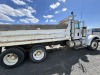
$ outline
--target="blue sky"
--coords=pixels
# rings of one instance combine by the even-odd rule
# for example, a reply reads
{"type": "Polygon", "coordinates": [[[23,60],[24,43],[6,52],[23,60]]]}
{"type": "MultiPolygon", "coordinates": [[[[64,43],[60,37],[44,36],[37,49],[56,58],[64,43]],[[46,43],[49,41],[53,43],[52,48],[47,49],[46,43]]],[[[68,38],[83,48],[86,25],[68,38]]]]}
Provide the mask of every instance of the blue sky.
{"type": "Polygon", "coordinates": [[[82,20],[86,21],[85,22],[85,25],[89,27],[89,28],[96,27],[100,27],[100,7],[99,9],[100,5],[100,0],[0,0],[0,24],[55,24],[59,22],[61,20],[65,18],[69,15],[70,15],[71,10],[72,11],[76,14],[76,19],[81,20],[81,12],[82,14],[82,20]]]}

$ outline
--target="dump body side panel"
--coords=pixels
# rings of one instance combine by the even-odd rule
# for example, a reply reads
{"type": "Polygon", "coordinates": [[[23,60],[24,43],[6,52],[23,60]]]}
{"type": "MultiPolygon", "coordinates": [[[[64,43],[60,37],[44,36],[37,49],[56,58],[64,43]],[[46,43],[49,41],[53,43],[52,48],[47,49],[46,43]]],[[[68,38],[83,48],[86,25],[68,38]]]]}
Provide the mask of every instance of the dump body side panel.
{"type": "Polygon", "coordinates": [[[52,29],[50,30],[24,30],[10,31],[0,31],[0,47],[5,46],[18,45],[31,44],[45,42],[51,42],[56,41],[65,40],[70,38],[71,37],[66,34],[67,32],[67,30],[65,29],[52,29]]]}

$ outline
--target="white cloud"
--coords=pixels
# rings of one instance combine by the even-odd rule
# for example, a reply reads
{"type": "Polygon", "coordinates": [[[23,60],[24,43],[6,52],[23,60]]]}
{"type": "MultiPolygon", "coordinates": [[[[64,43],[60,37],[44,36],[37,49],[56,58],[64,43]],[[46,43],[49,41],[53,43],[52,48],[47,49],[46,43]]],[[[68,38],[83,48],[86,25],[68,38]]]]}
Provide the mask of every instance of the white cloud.
{"type": "Polygon", "coordinates": [[[55,10],[55,14],[56,14],[67,11],[67,8],[63,8],[62,10],[56,11],[55,10]]]}
{"type": "Polygon", "coordinates": [[[0,14],[2,14],[10,16],[15,16],[13,17],[20,16],[24,16],[26,14],[24,14],[18,10],[17,9],[13,9],[13,8],[9,6],[4,4],[0,4],[0,14]]]}
{"type": "Polygon", "coordinates": [[[45,16],[46,15],[42,16],[47,20],[44,22],[56,22],[56,20],[52,20],[51,18],[55,16],[53,15],[47,15],[45,16]]]}
{"type": "Polygon", "coordinates": [[[57,14],[61,11],[55,11],[55,14],[57,14]]]}
{"type": "Polygon", "coordinates": [[[45,22],[56,22],[56,20],[50,19],[51,20],[47,19],[46,20],[45,22]]]}
{"type": "Polygon", "coordinates": [[[50,5],[51,10],[52,9],[55,9],[60,6],[60,3],[58,2],[56,3],[54,5],[54,3],[50,5]]]}
{"type": "Polygon", "coordinates": [[[63,12],[67,11],[67,8],[63,8],[62,10],[63,12]]]}
{"type": "Polygon", "coordinates": [[[48,18],[45,22],[49,22],[48,18]]]}
{"type": "Polygon", "coordinates": [[[26,0],[29,2],[34,2],[31,0],[26,0]]]}
{"type": "Polygon", "coordinates": [[[26,5],[26,3],[24,1],[20,0],[12,0],[15,4],[20,5],[26,5]]]}
{"type": "Polygon", "coordinates": [[[56,20],[52,20],[51,18],[50,22],[56,22],[56,20]]]}
{"type": "Polygon", "coordinates": [[[9,24],[11,23],[6,23],[0,22],[0,24],[9,24]]]}
{"type": "Polygon", "coordinates": [[[38,19],[34,17],[35,18],[32,18],[20,19],[20,22],[27,23],[36,23],[40,21],[38,19]]]}
{"type": "Polygon", "coordinates": [[[47,19],[47,18],[51,18],[55,16],[53,15],[47,15],[45,16],[46,15],[42,16],[47,19]]]}
{"type": "Polygon", "coordinates": [[[14,22],[14,20],[13,20],[9,17],[6,15],[0,13],[0,20],[2,20],[14,22]]]}
{"type": "Polygon", "coordinates": [[[11,19],[10,16],[12,16],[12,17],[22,17],[24,16],[30,19],[30,21],[33,21],[34,20],[35,22],[38,22],[38,20],[33,16],[33,13],[36,13],[36,10],[29,6],[27,8],[22,8],[22,9],[15,9],[7,5],[4,4],[0,4],[0,20],[11,21],[11,22],[14,22],[14,20],[11,19]],[[31,19],[30,18],[31,18],[31,19]]]}
{"type": "Polygon", "coordinates": [[[32,13],[36,13],[36,10],[29,6],[27,8],[17,9],[13,9],[13,8],[9,6],[4,4],[0,4],[0,13],[7,14],[5,15],[17,17],[19,16],[22,17],[22,16],[33,17],[32,14],[32,13]]]}
{"type": "Polygon", "coordinates": [[[66,0],[60,0],[58,1],[65,2],[66,2],[66,0]]]}
{"type": "Polygon", "coordinates": [[[27,18],[25,19],[32,23],[36,23],[40,21],[38,19],[34,17],[35,18],[27,18]]]}
{"type": "Polygon", "coordinates": [[[28,7],[28,9],[22,8],[24,9],[19,9],[20,13],[21,12],[26,16],[31,18],[35,18],[34,17],[32,14],[32,13],[36,13],[36,9],[35,11],[32,7],[28,7]]]}
{"type": "Polygon", "coordinates": [[[28,23],[30,22],[25,19],[20,19],[20,22],[24,23],[28,23]]]}

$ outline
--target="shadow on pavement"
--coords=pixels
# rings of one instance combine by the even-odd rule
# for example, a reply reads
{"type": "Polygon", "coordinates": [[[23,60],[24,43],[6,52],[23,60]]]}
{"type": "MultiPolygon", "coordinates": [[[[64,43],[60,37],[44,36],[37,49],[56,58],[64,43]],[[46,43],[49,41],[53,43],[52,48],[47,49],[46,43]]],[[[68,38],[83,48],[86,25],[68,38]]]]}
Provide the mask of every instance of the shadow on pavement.
{"type": "Polygon", "coordinates": [[[84,72],[86,72],[86,69],[79,60],[81,60],[86,63],[89,63],[88,57],[85,55],[89,55],[93,56],[96,55],[100,55],[100,51],[99,50],[95,51],[89,51],[85,49],[73,50],[67,50],[66,48],[62,48],[60,49],[52,50],[52,52],[48,52],[48,56],[46,60],[44,62],[38,63],[34,63],[32,62],[28,59],[26,60],[24,64],[19,67],[12,69],[6,69],[0,66],[0,75],[70,75],[71,71],[73,70],[73,66],[76,64],[80,65],[79,66],[79,70],[80,69],[84,72]]]}

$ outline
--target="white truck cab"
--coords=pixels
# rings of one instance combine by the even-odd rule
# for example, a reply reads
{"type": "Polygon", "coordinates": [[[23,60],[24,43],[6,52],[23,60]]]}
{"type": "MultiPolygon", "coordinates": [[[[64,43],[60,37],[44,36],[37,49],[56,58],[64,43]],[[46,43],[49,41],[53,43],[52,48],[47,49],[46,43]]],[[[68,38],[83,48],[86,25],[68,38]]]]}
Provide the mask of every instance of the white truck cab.
{"type": "MultiPolygon", "coordinates": [[[[83,27],[81,26],[81,24],[83,21],[79,21],[74,19],[74,14],[72,12],[70,17],[73,17],[71,19],[68,19],[69,22],[71,23],[69,23],[70,26],[69,27],[70,27],[70,33],[71,34],[70,37],[71,37],[71,40],[70,41],[67,41],[67,45],[68,47],[74,47],[75,48],[75,47],[82,47],[83,46],[83,47],[89,47],[90,49],[97,49],[99,40],[100,39],[98,35],[94,35],[92,33],[91,34],[88,34],[88,30],[87,30],[87,27],[84,27],[84,25],[83,25],[83,27]],[[95,47],[95,48],[92,48],[92,47],[95,47]],[[69,20],[70,20],[70,21],[69,20]]],[[[83,23],[84,24],[84,23],[83,23]]],[[[69,31],[69,30],[68,31],[69,31]]]]}

